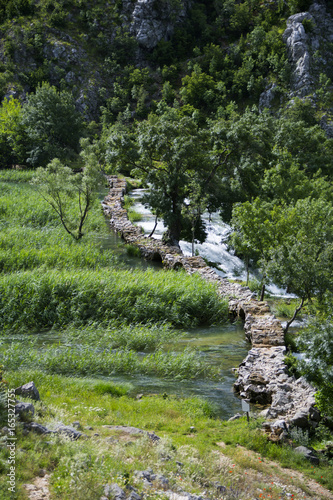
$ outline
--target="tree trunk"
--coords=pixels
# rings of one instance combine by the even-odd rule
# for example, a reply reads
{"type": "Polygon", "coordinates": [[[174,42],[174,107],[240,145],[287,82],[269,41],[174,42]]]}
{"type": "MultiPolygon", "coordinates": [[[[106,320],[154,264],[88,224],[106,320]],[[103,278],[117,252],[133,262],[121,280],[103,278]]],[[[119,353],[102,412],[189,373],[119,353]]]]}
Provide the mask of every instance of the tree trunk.
{"type": "Polygon", "coordinates": [[[246,260],[246,286],[248,286],[249,282],[249,258],[247,255],[246,260]]]}
{"type": "Polygon", "coordinates": [[[158,221],[158,218],[156,214],[154,229],[153,227],[153,229],[149,235],[148,238],[152,237],[156,229],[158,221]]]}
{"type": "Polygon", "coordinates": [[[302,297],[301,301],[298,307],[297,306],[292,317],[287,323],[285,328],[284,331],[284,335],[286,335],[290,326],[294,320],[295,320],[297,315],[300,311],[302,308],[304,304],[305,299],[306,298],[302,297]]]}
{"type": "Polygon", "coordinates": [[[195,238],[194,239],[195,233],[195,229],[193,226],[192,231],[192,257],[194,256],[195,252],[194,244],[195,238]]]}
{"type": "Polygon", "coordinates": [[[265,283],[263,283],[262,286],[260,295],[260,299],[258,300],[263,301],[264,301],[265,291],[265,283]]]}

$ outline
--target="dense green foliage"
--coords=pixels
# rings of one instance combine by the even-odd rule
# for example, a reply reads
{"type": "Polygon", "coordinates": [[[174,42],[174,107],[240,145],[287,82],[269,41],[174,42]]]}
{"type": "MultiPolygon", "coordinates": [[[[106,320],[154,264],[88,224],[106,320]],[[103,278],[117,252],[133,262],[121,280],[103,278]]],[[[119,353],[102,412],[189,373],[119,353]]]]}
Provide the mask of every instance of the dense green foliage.
{"type": "Polygon", "coordinates": [[[319,409],[326,415],[333,419],[333,326],[330,317],[327,321],[322,320],[312,321],[307,327],[298,340],[298,347],[304,352],[304,356],[297,364],[297,369],[307,377],[318,390],[316,394],[316,402],[319,409]]]}
{"type": "Polygon", "coordinates": [[[199,278],[189,278],[185,273],[173,274],[169,272],[151,273],[144,273],[137,271],[121,271],[102,269],[94,271],[44,271],[43,275],[31,271],[1,276],[0,281],[1,298],[0,307],[0,325],[3,330],[16,330],[50,328],[54,325],[62,326],[71,323],[79,325],[93,321],[106,322],[118,317],[133,322],[143,322],[167,320],[178,326],[201,324],[218,321],[225,317],[226,307],[221,305],[217,296],[211,286],[205,283],[199,278]]]}
{"type": "MultiPolygon", "coordinates": [[[[1,360],[7,368],[16,369],[38,366],[47,372],[86,376],[91,374],[108,376],[115,373],[130,374],[137,373],[176,378],[192,378],[217,375],[194,351],[174,353],[163,349],[181,336],[181,331],[172,329],[166,322],[176,327],[224,321],[227,317],[227,305],[219,300],[215,288],[200,279],[171,271],[150,272],[126,270],[109,250],[103,250],[96,238],[106,236],[106,228],[101,209],[95,195],[91,200],[92,204],[87,216],[85,239],[74,239],[64,231],[58,214],[28,181],[36,177],[36,172],[20,171],[2,171],[0,181],[0,261],[1,331],[3,336],[52,330],[54,336],[59,328],[66,329],[61,334],[61,345],[51,344],[42,349],[36,343],[37,335],[33,338],[27,335],[10,344],[6,339],[1,346],[1,360]]],[[[61,182],[55,182],[63,197],[65,190],[77,189],[76,180],[66,185],[60,171],[61,182]]],[[[68,217],[74,217],[77,211],[76,199],[69,196],[66,200],[68,217]]],[[[89,155],[86,150],[86,168],[82,178],[84,183],[89,173],[89,155]]],[[[81,186],[80,174],[75,174],[81,186]]],[[[50,176],[47,170],[40,173],[50,176]]],[[[69,169],[64,174],[73,175],[69,169]]]]}
{"type": "MultiPolygon", "coordinates": [[[[262,273],[262,286],[270,280],[296,294],[300,299],[286,330],[306,301],[327,317],[332,305],[333,273],[332,220],[333,140],[323,126],[332,122],[331,44],[322,45],[311,56],[313,85],[301,99],[292,93],[292,69],[282,37],[288,16],[309,9],[309,0],[262,2],[227,0],[194,0],[185,16],[175,23],[173,34],[160,40],[151,50],[138,45],[130,25],[131,13],[122,1],[56,0],[0,0],[0,99],[0,168],[37,168],[35,182],[46,203],[23,180],[31,180],[31,174],[16,170],[0,178],[0,294],[0,324],[5,331],[97,324],[110,328],[109,322],[118,316],[125,322],[145,323],[166,321],[179,326],[218,321],[226,315],[226,306],[220,304],[213,288],[183,274],[130,272],[117,268],[111,252],[103,252],[94,241],[94,233],[103,233],[103,223],[94,194],[99,170],[138,175],[150,190],[145,200],[167,227],[165,241],[177,244],[180,239],[204,241],[206,234],[201,213],[219,210],[223,219],[233,225],[229,245],[245,260],[248,270],[254,265],[262,273]],[[270,109],[262,109],[262,92],[271,91],[270,109]],[[84,223],[85,242],[69,240],[60,225],[77,240],[81,240],[84,223]]],[[[55,371],[61,364],[66,372],[108,371],[107,361],[87,344],[85,359],[76,349],[47,351],[40,359],[41,367],[55,371]]],[[[132,350],[143,341],[137,329],[133,338],[115,344],[115,349],[126,349],[133,362],[133,370],[152,373],[159,361],[162,372],[170,359],[161,355],[154,334],[147,341],[157,353],[142,361],[132,350]]],[[[166,15],[175,22],[182,8],[181,0],[166,0],[152,3],[154,17],[166,15]]],[[[324,411],[331,412],[331,383],[319,378],[318,403],[324,411]]],[[[129,370],[125,355],[108,352],[108,360],[123,371],[129,370]]],[[[173,358],[181,373],[195,359],[186,354],[184,359],[173,358]]],[[[313,328],[313,354],[319,341],[331,333],[313,328]]],[[[316,27],[307,18],[301,23],[309,36],[316,27]]],[[[331,360],[318,355],[321,364],[330,368],[331,360]]],[[[313,378],[312,360],[304,374],[313,378]]],[[[36,352],[32,346],[29,355],[35,360],[36,352]]]]}

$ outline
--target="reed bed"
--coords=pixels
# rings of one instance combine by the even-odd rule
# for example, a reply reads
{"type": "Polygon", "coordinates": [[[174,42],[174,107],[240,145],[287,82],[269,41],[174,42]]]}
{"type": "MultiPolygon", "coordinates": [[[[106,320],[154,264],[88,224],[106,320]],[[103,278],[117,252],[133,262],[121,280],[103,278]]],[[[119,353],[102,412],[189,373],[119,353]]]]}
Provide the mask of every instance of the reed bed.
{"type": "Polygon", "coordinates": [[[164,345],[169,344],[178,340],[185,334],[180,330],[175,330],[168,324],[150,324],[146,325],[124,324],[113,322],[111,325],[103,326],[97,323],[79,328],[70,325],[63,334],[63,342],[69,345],[76,345],[80,344],[93,347],[100,349],[124,349],[133,350],[138,352],[155,350],[164,345]]]}
{"type": "Polygon", "coordinates": [[[71,324],[81,325],[93,322],[107,323],[113,319],[123,319],[130,323],[143,323],[167,321],[178,327],[212,324],[226,319],[228,311],[226,302],[221,302],[213,285],[206,283],[199,277],[190,277],[185,274],[167,271],[159,272],[133,270],[131,271],[108,269],[98,270],[68,271],[46,270],[43,274],[38,270],[4,275],[0,277],[0,328],[4,331],[14,331],[35,330],[71,324]]]}
{"type": "Polygon", "coordinates": [[[2,345],[2,362],[7,370],[30,369],[40,369],[47,373],[76,376],[110,376],[121,374],[133,375],[139,374],[169,378],[177,380],[203,378],[218,378],[218,369],[209,367],[198,355],[194,350],[187,350],[177,354],[160,350],[145,356],[140,355],[132,350],[108,350],[100,351],[89,346],[82,346],[73,347],[53,345],[44,350],[34,347],[29,347],[24,343],[14,343],[8,346],[2,345]]]}

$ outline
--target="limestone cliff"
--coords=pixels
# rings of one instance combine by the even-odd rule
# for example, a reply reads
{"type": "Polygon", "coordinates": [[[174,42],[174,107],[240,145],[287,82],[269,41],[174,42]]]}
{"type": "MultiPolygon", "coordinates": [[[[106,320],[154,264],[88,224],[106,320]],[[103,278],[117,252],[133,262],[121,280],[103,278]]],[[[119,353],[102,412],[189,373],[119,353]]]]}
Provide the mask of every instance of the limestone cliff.
{"type": "Polygon", "coordinates": [[[333,20],[331,15],[327,11],[325,2],[314,2],[308,12],[298,13],[288,18],[287,23],[287,27],[283,35],[283,39],[287,46],[289,59],[293,68],[291,83],[291,90],[293,96],[303,97],[314,91],[319,77],[320,73],[326,73],[328,77],[332,78],[332,61],[333,25],[333,20]]]}

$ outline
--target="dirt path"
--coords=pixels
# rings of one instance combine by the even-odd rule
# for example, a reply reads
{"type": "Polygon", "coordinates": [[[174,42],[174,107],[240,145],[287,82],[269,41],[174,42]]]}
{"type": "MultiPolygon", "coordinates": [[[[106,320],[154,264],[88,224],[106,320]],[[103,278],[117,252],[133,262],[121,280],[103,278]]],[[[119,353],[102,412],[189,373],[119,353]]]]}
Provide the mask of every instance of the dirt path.
{"type": "Polygon", "coordinates": [[[50,500],[51,498],[49,490],[49,481],[50,475],[47,474],[43,477],[38,477],[34,479],[33,483],[29,484],[25,484],[24,487],[27,491],[29,500],[50,500]]]}
{"type": "MultiPolygon", "coordinates": [[[[292,500],[333,500],[333,493],[327,489],[315,480],[307,477],[301,472],[286,468],[281,467],[279,463],[263,458],[257,453],[240,446],[238,446],[234,457],[236,461],[244,464],[244,474],[248,476],[250,480],[267,484],[271,484],[277,487],[283,488],[285,494],[282,498],[289,498],[292,500]],[[247,468],[245,464],[249,464],[247,468]],[[253,463],[253,469],[251,466],[253,463]]],[[[265,489],[259,499],[270,498],[269,489],[265,489]]],[[[223,448],[223,443],[217,443],[223,448]]]]}

